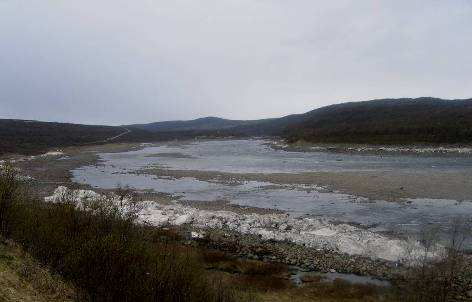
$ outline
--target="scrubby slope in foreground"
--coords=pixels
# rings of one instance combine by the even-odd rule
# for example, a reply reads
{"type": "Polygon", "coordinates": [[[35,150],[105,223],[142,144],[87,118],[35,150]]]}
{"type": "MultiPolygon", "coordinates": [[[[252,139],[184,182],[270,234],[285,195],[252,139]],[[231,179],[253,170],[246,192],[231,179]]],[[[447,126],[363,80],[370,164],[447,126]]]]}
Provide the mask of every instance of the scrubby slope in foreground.
{"type": "Polygon", "coordinates": [[[73,287],[65,282],[58,276],[52,273],[41,265],[26,253],[18,246],[11,241],[1,239],[0,248],[0,301],[10,302],[17,301],[42,301],[47,302],[72,301],[75,295],[75,291],[73,287]]]}

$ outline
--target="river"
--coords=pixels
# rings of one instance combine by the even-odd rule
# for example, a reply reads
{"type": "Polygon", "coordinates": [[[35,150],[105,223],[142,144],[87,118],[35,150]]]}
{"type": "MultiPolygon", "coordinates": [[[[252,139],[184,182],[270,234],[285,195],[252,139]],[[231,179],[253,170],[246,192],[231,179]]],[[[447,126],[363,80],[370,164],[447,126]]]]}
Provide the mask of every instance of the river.
{"type": "MultiPolygon", "coordinates": [[[[110,189],[120,185],[127,185],[137,190],[150,190],[170,194],[176,199],[195,202],[224,200],[237,205],[279,210],[295,216],[309,215],[326,217],[338,222],[360,225],[373,231],[400,235],[415,234],[428,227],[437,226],[445,237],[452,220],[458,217],[472,218],[472,201],[468,200],[457,200],[446,198],[430,198],[426,196],[411,198],[404,198],[397,202],[386,201],[379,198],[368,198],[336,190],[310,180],[305,183],[276,183],[255,177],[244,177],[252,174],[261,175],[283,174],[288,176],[317,172],[330,173],[350,176],[367,172],[380,177],[389,173],[433,175],[460,175],[472,172],[472,158],[467,156],[379,155],[324,152],[290,152],[271,148],[266,140],[209,140],[153,145],[147,145],[136,151],[99,154],[101,164],[81,167],[72,171],[74,181],[98,188],[110,189]],[[203,179],[198,176],[199,172],[207,172],[215,177],[203,179]],[[237,176],[234,181],[229,176],[222,181],[218,176],[224,173],[237,176]],[[188,175],[177,177],[171,171],[189,171],[188,175]],[[161,171],[158,175],[145,172],[154,170],[161,171]]],[[[389,188],[377,188],[385,191],[389,188]]]]}

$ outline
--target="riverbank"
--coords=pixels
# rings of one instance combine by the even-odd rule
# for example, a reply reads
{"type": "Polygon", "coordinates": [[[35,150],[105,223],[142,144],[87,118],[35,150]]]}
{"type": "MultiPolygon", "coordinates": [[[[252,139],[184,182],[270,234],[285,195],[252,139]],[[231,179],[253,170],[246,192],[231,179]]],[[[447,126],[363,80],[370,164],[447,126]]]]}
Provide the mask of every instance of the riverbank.
{"type": "MultiPolygon", "coordinates": [[[[395,283],[402,283],[409,273],[409,265],[421,259],[422,247],[417,245],[409,246],[397,245],[399,240],[392,240],[367,232],[362,235],[362,230],[356,230],[350,226],[350,230],[361,234],[350,233],[336,237],[339,241],[328,240],[347,226],[320,225],[320,222],[308,221],[309,225],[302,219],[291,219],[283,214],[238,214],[225,211],[212,211],[200,210],[175,204],[171,205],[159,205],[153,202],[144,203],[134,212],[140,224],[176,231],[186,237],[188,245],[201,247],[206,251],[213,250],[223,252],[231,257],[266,263],[279,263],[309,271],[352,274],[390,280],[395,283]],[[410,257],[394,261],[381,258],[387,255],[395,256],[391,254],[383,254],[382,248],[389,252],[404,248],[410,257]],[[340,251],[343,247],[351,248],[351,251],[340,251]],[[311,239],[311,241],[302,242],[296,240],[311,239]],[[297,238],[288,236],[298,234],[297,238]],[[364,248],[364,252],[355,248],[364,248]],[[366,254],[367,249],[373,252],[366,254]]],[[[49,203],[61,203],[67,198],[75,204],[78,209],[87,211],[88,204],[94,200],[104,200],[102,196],[92,191],[84,190],[69,191],[66,187],[59,187],[54,195],[45,199],[49,203]]],[[[472,259],[466,255],[457,270],[451,290],[458,295],[453,301],[467,301],[469,293],[472,289],[472,272],[465,269],[472,267],[472,259]]],[[[111,196],[108,203],[120,205],[121,212],[126,213],[130,211],[131,200],[111,196]]],[[[224,265],[225,269],[233,270],[224,265]]]]}
{"type": "MultiPolygon", "coordinates": [[[[253,213],[238,213],[227,211],[220,211],[203,210],[188,206],[183,206],[176,203],[165,205],[147,201],[140,203],[139,210],[134,213],[140,223],[156,227],[187,226],[192,238],[206,243],[208,247],[235,253],[247,258],[276,261],[310,270],[329,272],[334,271],[391,278],[393,269],[409,256],[413,256],[422,249],[418,242],[410,242],[377,234],[367,230],[346,224],[334,224],[327,219],[295,217],[280,213],[261,214],[253,213]]],[[[74,201],[79,209],[96,200],[101,200],[105,197],[91,190],[70,190],[65,187],[58,187],[53,195],[45,198],[48,203],[59,203],[69,199],[74,201]]],[[[121,210],[125,212],[129,210],[125,205],[131,201],[119,201],[124,205],[121,210]]]]}
{"type": "Polygon", "coordinates": [[[463,156],[468,157],[472,156],[472,145],[468,144],[405,144],[401,145],[397,144],[384,145],[380,144],[367,144],[345,143],[312,143],[304,141],[300,141],[289,143],[281,139],[273,141],[267,144],[274,149],[293,152],[323,152],[346,153],[368,154],[383,155],[400,155],[398,154],[409,155],[436,156],[440,155],[445,156],[463,156]]]}

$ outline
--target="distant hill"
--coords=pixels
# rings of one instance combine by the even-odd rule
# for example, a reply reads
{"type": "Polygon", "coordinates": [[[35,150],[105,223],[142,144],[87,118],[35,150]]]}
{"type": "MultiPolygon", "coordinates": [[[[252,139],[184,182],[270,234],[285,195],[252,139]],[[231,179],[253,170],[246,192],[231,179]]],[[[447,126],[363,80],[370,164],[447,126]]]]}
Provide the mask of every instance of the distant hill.
{"type": "Polygon", "coordinates": [[[130,134],[124,127],[87,125],[64,123],[34,121],[26,120],[0,119],[0,154],[10,153],[33,154],[44,152],[52,148],[57,148],[67,146],[75,146],[89,144],[96,144],[117,141],[122,141],[125,139],[129,141],[149,140],[156,138],[147,132],[139,131],[132,131],[130,134]]]}
{"type": "Polygon", "coordinates": [[[155,133],[165,133],[168,135],[179,132],[180,134],[189,133],[194,133],[195,135],[222,136],[243,136],[266,135],[281,135],[287,126],[303,121],[305,115],[291,115],[280,118],[276,118],[256,120],[232,120],[213,117],[208,117],[185,121],[171,121],[157,122],[146,124],[137,124],[124,126],[130,129],[139,129],[155,133]]]}
{"type": "Polygon", "coordinates": [[[413,143],[472,143],[472,99],[464,100],[448,100],[425,97],[423,98],[382,99],[369,101],[344,103],[324,107],[302,114],[284,116],[286,117],[258,120],[230,120],[213,117],[209,117],[186,121],[171,121],[146,124],[130,125],[126,127],[144,130],[172,137],[184,136],[188,137],[195,136],[221,137],[230,136],[242,137],[253,136],[283,136],[292,142],[300,140],[311,142],[330,142],[396,144],[413,143]]]}
{"type": "Polygon", "coordinates": [[[467,143],[472,142],[472,99],[466,100],[446,100],[426,97],[422,98],[384,99],[360,102],[353,102],[333,105],[313,110],[304,114],[290,115],[280,118],[257,120],[230,120],[213,117],[202,118],[188,121],[171,121],[125,126],[131,129],[140,129],[164,135],[168,137],[193,136],[221,137],[230,136],[242,137],[253,136],[283,136],[292,142],[300,140],[315,142],[377,143],[388,144],[419,143],[467,143]]]}
{"type": "Polygon", "coordinates": [[[312,142],[367,143],[396,144],[419,143],[472,143],[472,99],[462,100],[446,100],[434,98],[404,98],[402,99],[384,99],[361,102],[355,102],[333,105],[314,110],[306,114],[306,120],[300,123],[290,125],[285,131],[285,136],[292,142],[302,140],[312,142]]]}
{"type": "Polygon", "coordinates": [[[199,131],[216,130],[227,129],[250,123],[252,121],[232,120],[224,119],[216,117],[205,117],[192,120],[182,121],[169,121],[157,122],[145,124],[140,124],[128,125],[125,127],[135,128],[155,132],[167,132],[190,131],[199,131]]]}

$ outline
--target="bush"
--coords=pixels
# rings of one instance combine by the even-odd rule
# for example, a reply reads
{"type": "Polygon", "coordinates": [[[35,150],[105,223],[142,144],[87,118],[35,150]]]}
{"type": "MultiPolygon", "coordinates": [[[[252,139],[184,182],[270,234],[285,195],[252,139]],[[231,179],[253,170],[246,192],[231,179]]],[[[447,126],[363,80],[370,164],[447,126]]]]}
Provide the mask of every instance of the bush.
{"type": "Polygon", "coordinates": [[[443,249],[437,249],[437,230],[433,229],[424,231],[420,239],[424,247],[424,253],[419,256],[413,257],[413,261],[397,284],[398,288],[398,295],[402,301],[410,302],[439,302],[456,301],[456,296],[467,296],[470,289],[469,284],[472,270],[470,261],[464,252],[465,243],[470,237],[472,223],[465,219],[458,218],[452,221],[450,225],[447,243],[443,249]],[[429,256],[432,252],[434,256],[429,256]]]}
{"type": "Polygon", "coordinates": [[[51,204],[19,197],[18,193],[20,186],[13,170],[6,170],[0,177],[0,220],[2,224],[2,234],[11,238],[20,244],[35,257],[55,270],[68,280],[74,283],[80,292],[78,299],[89,301],[234,301],[231,289],[227,285],[217,284],[205,277],[205,272],[197,260],[198,256],[193,250],[179,248],[162,240],[162,231],[136,224],[132,215],[123,216],[113,204],[108,202],[88,204],[93,210],[78,210],[73,202],[51,204]]]}
{"type": "Polygon", "coordinates": [[[17,173],[11,164],[7,162],[6,164],[0,165],[0,231],[4,234],[9,235],[9,229],[8,225],[11,218],[11,214],[13,213],[12,209],[19,196],[20,184],[17,173]]]}

